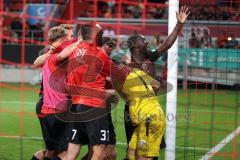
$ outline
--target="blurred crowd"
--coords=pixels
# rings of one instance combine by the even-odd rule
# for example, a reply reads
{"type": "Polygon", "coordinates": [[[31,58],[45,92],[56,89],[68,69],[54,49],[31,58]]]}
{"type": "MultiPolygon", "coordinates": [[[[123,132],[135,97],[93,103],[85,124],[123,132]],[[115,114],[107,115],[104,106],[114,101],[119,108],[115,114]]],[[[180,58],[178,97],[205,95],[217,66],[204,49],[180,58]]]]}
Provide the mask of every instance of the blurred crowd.
{"type": "Polygon", "coordinates": [[[236,38],[233,34],[228,35],[226,32],[224,32],[218,36],[217,39],[217,44],[218,48],[227,48],[240,49],[240,44],[236,38]]]}
{"type": "MultiPolygon", "coordinates": [[[[210,5],[206,3],[205,5],[201,4],[202,5],[197,5],[197,2],[193,4],[189,4],[190,9],[192,13],[190,16],[191,21],[192,20],[219,20],[238,21],[240,20],[239,7],[239,3],[232,3],[221,0],[216,0],[216,2],[215,3],[210,5]]],[[[167,7],[168,5],[168,1],[164,0],[161,0],[157,1],[147,1],[152,5],[147,5],[146,10],[144,10],[144,6],[140,3],[131,5],[123,3],[121,7],[121,17],[124,18],[145,18],[143,17],[150,19],[166,19],[168,15],[168,11],[167,7]],[[152,4],[156,3],[156,5],[152,4]]],[[[98,10],[99,8],[97,15],[99,17],[110,18],[117,18],[119,14],[117,14],[119,9],[117,4],[115,0],[108,2],[98,2],[98,10]]],[[[90,7],[89,7],[81,12],[79,16],[82,17],[92,17],[93,15],[93,10],[92,10],[88,8],[93,8],[93,2],[88,2],[90,7]]]]}
{"type": "MultiPolygon", "coordinates": [[[[22,38],[22,32],[23,27],[22,20],[21,18],[7,16],[3,16],[3,23],[4,25],[2,29],[3,31],[3,42],[12,43],[16,42],[22,38]]],[[[31,41],[35,40],[39,41],[43,41],[44,31],[44,24],[42,20],[43,19],[39,19],[37,23],[35,25],[31,25],[27,22],[26,21],[25,30],[26,30],[25,37],[31,41]]]]}
{"type": "MultiPolygon", "coordinates": [[[[192,13],[190,16],[190,20],[217,20],[240,21],[240,13],[239,11],[240,5],[239,1],[214,0],[209,0],[212,2],[200,0],[198,1],[182,1],[180,0],[180,4],[183,3],[189,6],[192,13]],[[205,4],[202,3],[205,2],[205,4]]],[[[145,9],[143,3],[138,3],[141,2],[145,2],[142,0],[134,1],[130,4],[122,3],[121,8],[121,18],[137,18],[160,19],[166,19],[168,15],[168,0],[148,0],[149,5],[145,9]]],[[[112,18],[116,18],[119,16],[118,12],[119,8],[116,0],[112,0],[107,2],[99,1],[97,4],[98,11],[97,14],[98,17],[112,18]]],[[[83,17],[94,17],[94,1],[78,0],[78,2],[83,4],[87,7],[79,12],[78,16],[83,17]]],[[[28,3],[56,3],[65,5],[65,4],[69,3],[69,0],[27,0],[28,3]]],[[[4,0],[4,8],[7,12],[9,10],[9,6],[17,0],[4,0]]]]}
{"type": "Polygon", "coordinates": [[[210,35],[209,30],[206,28],[202,28],[196,27],[198,28],[192,28],[191,31],[189,41],[189,47],[192,48],[211,48],[212,46],[212,39],[210,35]]]}
{"type": "Polygon", "coordinates": [[[204,6],[197,6],[195,7],[191,7],[191,10],[192,14],[190,15],[190,19],[193,20],[217,20],[240,21],[240,19],[239,8],[232,7],[226,6],[218,6],[220,7],[212,6],[208,7],[204,6]]]}
{"type": "MultiPolygon", "coordinates": [[[[104,3],[103,1],[97,3],[98,10],[97,15],[98,17],[111,18],[116,18],[120,16],[123,18],[140,18],[144,17],[148,19],[167,19],[168,12],[167,8],[168,4],[168,0],[148,0],[149,4],[145,9],[141,2],[134,1],[131,5],[124,3],[119,7],[116,0],[112,0],[104,3]],[[121,15],[117,14],[119,9],[121,9],[121,15]]],[[[218,20],[229,21],[227,20],[236,21],[240,21],[239,3],[227,2],[223,0],[211,0],[215,2],[211,4],[206,3],[204,7],[204,5],[197,5],[197,1],[189,5],[191,9],[190,19],[195,20],[213,20],[220,21],[218,20]]],[[[234,35],[229,35],[226,33],[220,33],[213,41],[213,37],[210,36],[210,32],[207,28],[199,27],[196,28],[192,28],[188,36],[188,46],[192,48],[210,48],[214,47],[223,48],[239,48],[239,43],[234,35]]],[[[15,18],[8,16],[3,16],[3,42],[16,42],[22,38],[22,32],[23,26],[21,18],[15,18]]],[[[41,19],[39,19],[38,23],[34,25],[30,25],[27,21],[25,26],[26,31],[25,35],[32,41],[43,41],[44,37],[44,29],[45,25],[41,19]]],[[[86,7],[79,12],[78,16],[83,17],[93,17],[94,7],[94,1],[78,0],[79,3],[84,3],[86,7]]],[[[55,3],[56,1],[60,3],[65,4],[69,3],[69,0],[27,0],[28,3],[33,3],[38,1],[42,3],[55,3]]],[[[104,35],[112,38],[116,38],[116,33],[110,26],[104,31],[104,35]]],[[[4,7],[5,11],[8,11],[9,6],[17,0],[4,0],[4,7]]],[[[153,39],[153,44],[158,44],[162,42],[158,40],[159,35],[155,35],[153,39]]]]}
{"type": "MultiPolygon", "coordinates": [[[[3,0],[4,7],[3,8],[4,11],[15,11],[16,8],[11,8],[11,4],[15,4],[15,5],[19,3],[20,1],[19,7],[22,8],[22,6],[23,0],[3,0]]],[[[52,3],[65,4],[69,2],[69,0],[26,0],[26,3],[52,3]]]]}
{"type": "Polygon", "coordinates": [[[225,48],[238,49],[240,48],[240,44],[236,38],[234,34],[227,34],[227,33],[223,31],[220,33],[219,34],[215,41],[213,41],[211,35],[210,37],[210,32],[208,28],[204,27],[200,27],[194,28],[194,26],[191,30],[189,40],[188,42],[189,48],[225,48]]]}

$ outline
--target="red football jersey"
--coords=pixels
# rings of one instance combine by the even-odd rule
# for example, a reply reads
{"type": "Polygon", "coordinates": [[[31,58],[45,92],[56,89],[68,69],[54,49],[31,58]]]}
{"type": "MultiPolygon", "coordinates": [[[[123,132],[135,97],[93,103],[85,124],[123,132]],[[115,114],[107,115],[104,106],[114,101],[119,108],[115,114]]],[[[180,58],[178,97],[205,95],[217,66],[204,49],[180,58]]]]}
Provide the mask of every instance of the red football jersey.
{"type": "Polygon", "coordinates": [[[73,104],[82,104],[90,106],[95,107],[105,108],[105,86],[106,76],[110,76],[110,60],[107,54],[99,48],[92,44],[87,42],[80,42],[75,51],[69,57],[67,70],[68,74],[67,81],[73,104]]]}

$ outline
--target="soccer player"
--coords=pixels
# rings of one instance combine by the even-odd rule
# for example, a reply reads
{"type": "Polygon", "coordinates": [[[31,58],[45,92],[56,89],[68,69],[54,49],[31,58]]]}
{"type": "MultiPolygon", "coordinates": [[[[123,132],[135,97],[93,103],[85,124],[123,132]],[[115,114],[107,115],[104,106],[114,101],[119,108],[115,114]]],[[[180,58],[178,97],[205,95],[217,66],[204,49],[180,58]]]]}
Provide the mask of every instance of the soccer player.
{"type": "MultiPolygon", "coordinates": [[[[181,8],[179,13],[177,13],[177,16],[178,22],[173,31],[169,36],[161,45],[157,47],[156,51],[153,52],[148,50],[148,43],[145,38],[141,35],[139,34],[131,36],[128,40],[128,43],[131,54],[131,63],[128,65],[131,67],[139,68],[153,77],[154,77],[154,61],[155,61],[167,51],[172,45],[175,41],[182,27],[190,12],[189,12],[187,7],[185,6],[181,8]]],[[[128,144],[130,140],[135,129],[135,128],[132,124],[130,119],[129,118],[129,108],[127,104],[126,103],[124,112],[126,137],[127,138],[127,142],[128,144]]],[[[165,148],[165,144],[164,139],[161,144],[161,148],[165,148]]],[[[162,77],[166,77],[166,70],[165,72],[161,72],[163,73],[162,77]]],[[[161,81],[162,86],[165,86],[165,82],[161,81]]]]}
{"type": "MultiPolygon", "coordinates": [[[[72,43],[72,41],[68,41],[63,44],[63,41],[70,40],[68,39],[72,37],[70,36],[69,35],[69,31],[72,29],[68,30],[62,28],[64,27],[56,27],[49,30],[49,40],[52,44],[50,45],[53,46],[49,52],[37,58],[34,63],[35,67],[39,67],[43,65],[43,81],[44,87],[43,92],[44,92],[43,96],[44,102],[42,107],[42,105],[39,107],[37,107],[39,111],[39,108],[41,107],[41,115],[44,115],[44,117],[40,119],[41,127],[46,146],[47,151],[45,159],[54,157],[56,155],[56,151],[60,148],[57,148],[60,146],[57,141],[59,141],[60,143],[61,134],[63,135],[64,131],[62,130],[58,135],[54,132],[56,131],[61,125],[63,130],[65,126],[54,118],[54,113],[59,111],[55,110],[56,107],[63,107],[64,109],[64,104],[62,104],[58,105],[58,101],[59,103],[61,99],[62,98],[67,96],[57,94],[54,91],[49,85],[49,78],[50,74],[57,66],[56,62],[54,60],[54,56],[56,56],[56,53],[61,51],[63,48],[72,43]]],[[[59,149],[62,150],[66,150],[66,145],[67,143],[65,139],[65,145],[64,147],[59,149]]],[[[61,140],[61,142],[64,141],[64,140],[61,140]]]]}
{"type": "MultiPolygon", "coordinates": [[[[52,45],[40,51],[40,58],[38,57],[35,61],[33,66],[36,68],[41,67],[52,51],[50,48],[52,49],[56,48],[59,44],[57,43],[53,43],[52,45]]],[[[40,125],[42,129],[45,128],[44,124],[44,120],[45,115],[41,113],[41,109],[43,104],[43,84],[41,80],[41,84],[39,94],[39,99],[36,105],[36,113],[40,123],[40,125]]],[[[46,149],[43,149],[37,152],[33,155],[32,160],[43,160],[46,153],[46,149]]],[[[68,35],[67,39],[71,39],[69,38],[72,37],[73,31],[73,25],[67,24],[62,24],[58,26],[67,30],[68,30],[68,35]]]]}
{"type": "MultiPolygon", "coordinates": [[[[43,132],[46,132],[44,138],[46,145],[46,149],[50,151],[54,151],[60,153],[67,149],[66,128],[66,123],[58,119],[55,115],[57,113],[61,113],[66,111],[69,104],[69,100],[67,96],[67,92],[64,94],[57,92],[53,87],[51,81],[54,81],[51,78],[52,74],[56,69],[60,67],[62,68],[66,68],[64,64],[59,63],[56,59],[57,54],[61,52],[64,48],[73,43],[67,38],[71,38],[67,36],[69,32],[67,30],[60,27],[55,27],[49,30],[49,41],[60,44],[57,48],[54,49],[52,54],[48,58],[45,62],[42,69],[43,76],[44,98],[43,104],[41,112],[46,115],[45,120],[45,124],[47,129],[43,132]]],[[[56,75],[55,79],[62,81],[64,80],[64,73],[56,75]]]]}
{"type": "Polygon", "coordinates": [[[158,81],[155,80],[150,76],[144,72],[136,68],[130,68],[126,66],[115,66],[113,63],[111,66],[111,76],[114,87],[125,99],[129,105],[129,110],[132,124],[136,127],[131,138],[129,145],[128,155],[128,159],[151,159],[159,156],[160,144],[165,128],[165,118],[164,113],[159,103],[154,91],[158,89],[160,85],[158,81]]]}
{"type": "Polygon", "coordinates": [[[76,48],[74,43],[70,48],[72,47],[74,51],[72,53],[68,52],[68,54],[61,53],[57,56],[59,60],[64,60],[68,57],[68,74],[67,81],[71,95],[72,101],[72,105],[71,109],[75,114],[79,114],[80,119],[85,116],[79,113],[85,112],[86,113],[90,112],[88,119],[82,119],[81,122],[75,122],[71,123],[70,128],[72,133],[69,139],[69,143],[67,153],[64,159],[71,160],[76,159],[80,151],[82,145],[88,144],[92,148],[93,152],[92,159],[95,160],[102,160],[106,158],[106,153],[105,148],[110,142],[109,137],[110,133],[108,115],[104,114],[100,117],[94,114],[98,112],[101,113],[107,113],[106,102],[107,96],[105,96],[105,86],[106,76],[110,71],[109,62],[109,58],[106,53],[101,50],[98,46],[101,42],[96,40],[101,40],[102,36],[102,28],[98,25],[86,24],[81,26],[80,33],[82,41],[78,43],[76,48]],[[95,111],[94,113],[90,111],[95,111]]]}

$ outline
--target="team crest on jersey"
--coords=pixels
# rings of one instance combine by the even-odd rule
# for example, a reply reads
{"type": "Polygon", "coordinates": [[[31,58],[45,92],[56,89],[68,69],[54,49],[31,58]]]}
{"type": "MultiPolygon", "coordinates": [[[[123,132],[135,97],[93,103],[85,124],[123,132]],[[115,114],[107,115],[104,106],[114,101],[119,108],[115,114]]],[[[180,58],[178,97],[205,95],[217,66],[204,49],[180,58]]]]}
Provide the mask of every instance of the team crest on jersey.
{"type": "Polygon", "coordinates": [[[142,150],[146,150],[147,148],[147,144],[146,140],[142,139],[143,140],[140,140],[139,144],[139,148],[142,150]]]}
{"type": "Polygon", "coordinates": [[[85,55],[85,54],[87,50],[88,49],[80,48],[75,55],[75,57],[81,56],[85,55]]]}
{"type": "Polygon", "coordinates": [[[143,63],[142,65],[142,69],[147,70],[147,64],[143,63]]]}

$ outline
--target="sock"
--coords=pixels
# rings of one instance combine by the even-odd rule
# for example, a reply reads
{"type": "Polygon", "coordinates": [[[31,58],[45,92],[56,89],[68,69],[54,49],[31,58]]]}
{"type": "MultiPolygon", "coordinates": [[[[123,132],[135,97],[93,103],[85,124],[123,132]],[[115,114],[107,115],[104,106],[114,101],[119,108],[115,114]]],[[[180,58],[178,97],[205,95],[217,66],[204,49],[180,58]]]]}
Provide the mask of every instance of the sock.
{"type": "Polygon", "coordinates": [[[52,160],[46,157],[44,157],[44,160],[52,160]]]}
{"type": "Polygon", "coordinates": [[[32,159],[30,160],[40,160],[38,158],[33,155],[32,159]]]}
{"type": "Polygon", "coordinates": [[[58,156],[57,156],[52,159],[53,160],[60,160],[62,159],[58,156]]]}

